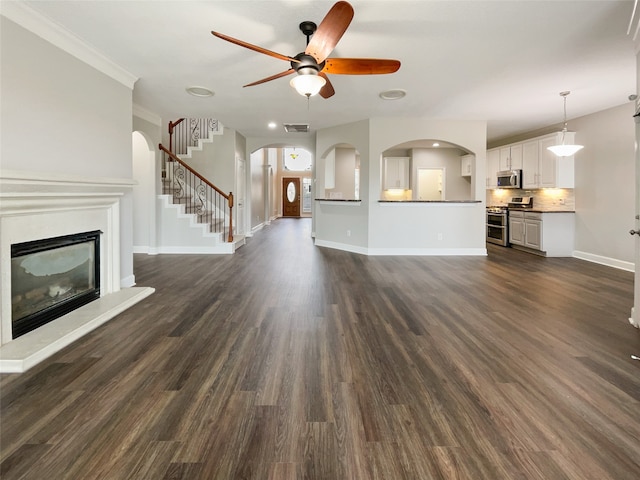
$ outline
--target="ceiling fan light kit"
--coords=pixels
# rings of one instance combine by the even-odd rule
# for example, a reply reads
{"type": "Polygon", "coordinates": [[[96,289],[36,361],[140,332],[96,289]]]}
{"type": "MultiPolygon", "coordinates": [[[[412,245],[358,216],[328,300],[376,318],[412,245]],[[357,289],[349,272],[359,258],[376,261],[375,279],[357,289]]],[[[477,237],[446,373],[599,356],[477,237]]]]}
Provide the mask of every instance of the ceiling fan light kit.
{"type": "Polygon", "coordinates": [[[309,21],[304,21],[299,24],[300,31],[307,37],[306,50],[292,57],[275,52],[214,31],[210,32],[215,36],[229,42],[269,56],[290,62],[290,69],[245,85],[245,87],[253,86],[280,78],[295,73],[296,75],[289,83],[302,95],[309,97],[319,93],[325,100],[336,94],[327,74],[364,75],[395,73],[400,67],[400,61],[388,59],[364,58],[328,58],[331,53],[349,26],[354,15],[353,7],[347,1],[338,1],[331,8],[319,25],[309,21]]]}
{"type": "Polygon", "coordinates": [[[564,105],[564,125],[561,134],[561,140],[560,144],[547,147],[547,149],[559,157],[564,157],[571,156],[583,148],[583,145],[569,144],[565,144],[565,138],[567,131],[566,99],[570,92],[571,91],[564,91],[559,94],[563,99],[564,105]]]}
{"type": "MultiPolygon", "coordinates": [[[[300,95],[309,97],[318,94],[325,85],[326,81],[323,77],[319,76],[317,72],[301,73],[299,71],[297,76],[291,79],[290,84],[300,95]]],[[[312,71],[314,69],[308,69],[312,71]]]]}

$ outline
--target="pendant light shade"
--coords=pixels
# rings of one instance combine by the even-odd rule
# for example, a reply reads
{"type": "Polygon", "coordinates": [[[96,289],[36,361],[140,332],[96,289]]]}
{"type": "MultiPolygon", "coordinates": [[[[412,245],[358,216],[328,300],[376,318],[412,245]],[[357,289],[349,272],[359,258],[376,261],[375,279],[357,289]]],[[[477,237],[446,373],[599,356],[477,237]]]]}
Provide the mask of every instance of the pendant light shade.
{"type": "Polygon", "coordinates": [[[321,76],[319,76],[317,70],[310,68],[300,68],[297,75],[290,81],[290,85],[301,95],[309,97],[318,94],[322,87],[326,84],[326,80],[321,76]]]}
{"type": "Polygon", "coordinates": [[[567,131],[566,98],[570,93],[570,91],[564,91],[559,93],[562,98],[563,96],[564,106],[564,126],[562,130],[561,140],[560,144],[547,147],[554,154],[559,157],[565,157],[574,155],[578,151],[584,147],[582,145],[568,144],[565,143],[565,138],[567,131]]]}
{"type": "Polygon", "coordinates": [[[570,145],[562,143],[561,144],[548,147],[546,148],[559,157],[564,157],[573,155],[584,147],[581,145],[574,145],[576,144],[570,145]]]}

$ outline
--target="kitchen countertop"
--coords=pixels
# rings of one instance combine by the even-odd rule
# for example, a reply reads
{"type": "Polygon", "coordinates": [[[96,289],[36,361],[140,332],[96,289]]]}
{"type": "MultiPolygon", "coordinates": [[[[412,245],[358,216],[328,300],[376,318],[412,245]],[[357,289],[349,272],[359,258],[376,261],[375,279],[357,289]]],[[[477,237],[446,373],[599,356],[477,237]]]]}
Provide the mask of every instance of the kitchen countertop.
{"type": "Polygon", "coordinates": [[[575,213],[575,210],[570,210],[568,209],[564,210],[560,210],[556,209],[554,210],[534,208],[525,208],[511,207],[507,209],[510,211],[521,211],[525,212],[544,213],[575,213]]]}
{"type": "Polygon", "coordinates": [[[378,200],[379,203],[481,203],[481,200],[384,200],[380,199],[382,200],[378,200]]]}
{"type": "Polygon", "coordinates": [[[321,201],[340,202],[361,202],[361,199],[348,199],[328,198],[316,198],[315,201],[321,201]]]}

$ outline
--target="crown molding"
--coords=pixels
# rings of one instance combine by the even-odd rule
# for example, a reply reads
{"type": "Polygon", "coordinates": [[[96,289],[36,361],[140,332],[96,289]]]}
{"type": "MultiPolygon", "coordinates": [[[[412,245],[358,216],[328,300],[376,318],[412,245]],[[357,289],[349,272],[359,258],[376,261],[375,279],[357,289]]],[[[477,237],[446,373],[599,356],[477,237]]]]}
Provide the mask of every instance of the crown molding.
{"type": "Polygon", "coordinates": [[[134,103],[133,106],[133,115],[137,117],[147,121],[157,126],[162,126],[162,118],[158,115],[134,103]]]}
{"type": "Polygon", "coordinates": [[[83,41],[73,33],[57,24],[36,10],[21,2],[2,0],[0,4],[0,14],[64,51],[129,88],[133,90],[134,85],[138,78],[83,41]]]}

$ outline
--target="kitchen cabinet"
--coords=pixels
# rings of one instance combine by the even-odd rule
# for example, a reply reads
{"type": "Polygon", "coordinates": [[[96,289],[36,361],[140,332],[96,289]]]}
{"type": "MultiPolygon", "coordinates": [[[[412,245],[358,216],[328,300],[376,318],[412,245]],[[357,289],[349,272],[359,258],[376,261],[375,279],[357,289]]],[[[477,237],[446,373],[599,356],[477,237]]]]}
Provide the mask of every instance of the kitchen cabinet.
{"type": "Polygon", "coordinates": [[[537,250],[542,250],[542,215],[539,213],[535,213],[525,212],[524,217],[524,246],[537,250]]]}
{"type": "Polygon", "coordinates": [[[539,171],[539,140],[534,140],[523,143],[523,160],[522,183],[523,188],[537,188],[537,182],[539,171]]]}
{"type": "MultiPolygon", "coordinates": [[[[560,134],[553,134],[526,142],[523,146],[523,188],[574,188],[574,157],[557,157],[546,148],[561,142],[560,134]]],[[[565,139],[566,143],[574,143],[574,136],[573,132],[567,132],[565,139]]]]}
{"type": "Polygon", "coordinates": [[[385,190],[392,189],[401,189],[406,190],[410,189],[410,157],[385,157],[384,162],[384,181],[383,185],[385,190]]]}
{"type": "Polygon", "coordinates": [[[523,145],[520,143],[499,148],[499,171],[512,170],[518,170],[522,169],[523,163],[523,145]]]}
{"type": "Polygon", "coordinates": [[[523,212],[510,212],[509,219],[509,243],[516,245],[525,245],[525,229],[524,216],[523,212]]]}
{"type": "Polygon", "coordinates": [[[513,248],[523,247],[530,252],[552,257],[572,256],[574,245],[574,234],[575,214],[571,212],[537,212],[509,211],[509,241],[513,248]]]}
{"type": "Polygon", "coordinates": [[[493,149],[487,151],[487,163],[486,167],[487,177],[486,184],[488,189],[493,189],[497,188],[497,176],[496,174],[499,168],[500,153],[500,149],[493,149]]]}
{"type": "MultiPolygon", "coordinates": [[[[495,172],[505,170],[522,170],[522,189],[550,188],[574,188],[574,157],[557,157],[546,148],[561,142],[561,133],[554,133],[526,141],[504,146],[487,151],[487,188],[496,188],[495,181],[495,172]],[[495,169],[491,166],[490,155],[497,156],[495,169]]],[[[575,132],[566,132],[565,137],[565,143],[574,143],[575,132]]]]}
{"type": "Polygon", "coordinates": [[[461,157],[461,176],[466,177],[470,177],[472,173],[472,166],[476,157],[472,154],[468,154],[461,157]]]}

